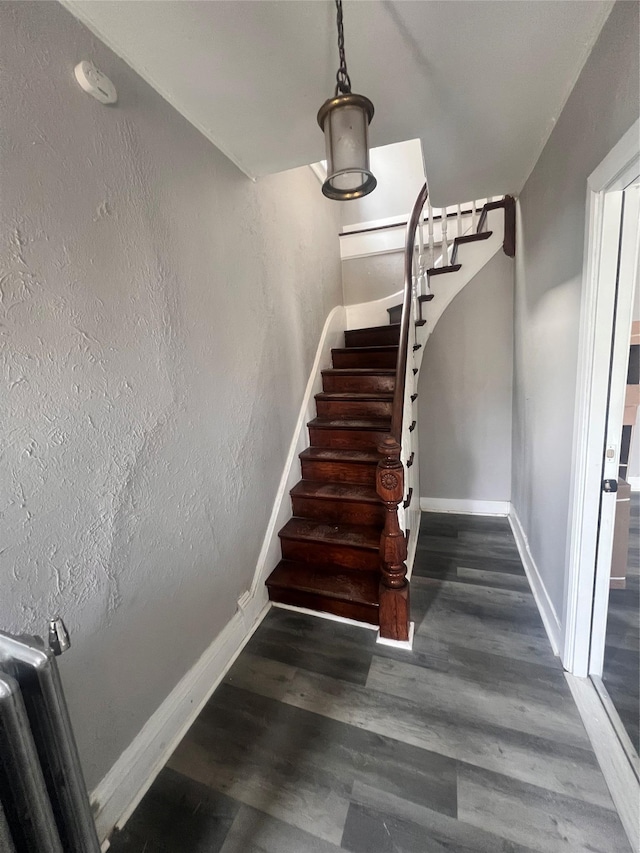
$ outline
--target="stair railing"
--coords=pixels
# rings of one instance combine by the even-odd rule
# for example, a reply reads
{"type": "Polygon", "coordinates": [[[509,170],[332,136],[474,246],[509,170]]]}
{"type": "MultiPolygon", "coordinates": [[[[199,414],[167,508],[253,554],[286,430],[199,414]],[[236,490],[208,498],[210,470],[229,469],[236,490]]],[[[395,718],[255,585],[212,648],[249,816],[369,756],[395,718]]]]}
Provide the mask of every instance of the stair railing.
{"type": "MultiPolygon", "coordinates": [[[[405,498],[405,470],[401,458],[403,442],[404,414],[407,403],[407,373],[412,367],[408,357],[412,330],[415,336],[415,327],[411,321],[413,312],[414,264],[416,233],[429,194],[426,182],[418,196],[407,226],[404,261],[404,290],[390,432],[380,444],[378,450],[382,457],[377,466],[376,484],[377,492],[386,509],[384,526],[380,543],[381,576],[379,594],[379,612],[380,634],[382,638],[403,641],[409,641],[410,616],[409,585],[406,576],[407,538],[400,525],[399,508],[405,498]]],[[[413,430],[415,422],[407,428],[413,430]]]]}
{"type": "Polygon", "coordinates": [[[482,211],[487,202],[491,203],[495,199],[489,198],[464,203],[441,209],[437,216],[429,201],[426,207],[426,219],[428,239],[425,248],[425,257],[429,260],[428,267],[432,269],[446,266],[450,263],[451,247],[455,238],[476,232],[476,223],[479,211],[482,211]],[[440,232],[438,237],[434,226],[437,220],[440,224],[440,232]]]}
{"type": "MultiPolygon", "coordinates": [[[[417,486],[416,474],[408,471],[417,454],[416,421],[413,417],[412,405],[417,397],[415,390],[415,374],[413,354],[421,345],[416,342],[416,317],[419,325],[425,322],[416,306],[432,298],[428,279],[431,274],[456,271],[460,265],[454,265],[458,244],[452,232],[449,245],[448,208],[443,208],[437,218],[428,199],[426,182],[420,191],[407,226],[404,259],[404,288],[390,432],[377,447],[381,457],[377,467],[376,484],[377,493],[386,509],[384,526],[380,542],[380,564],[379,613],[380,637],[407,642],[410,631],[410,607],[406,565],[408,536],[401,527],[411,503],[413,488],[406,491],[404,457],[407,469],[407,480],[417,486]],[[436,260],[435,218],[440,220],[441,248],[440,267],[436,260]],[[427,225],[427,241],[424,234],[425,221],[427,225]],[[426,205],[426,220],[423,212],[426,205]]],[[[503,250],[510,257],[515,256],[515,201],[510,195],[500,198],[483,200],[455,206],[451,218],[456,220],[458,239],[466,236],[464,216],[470,216],[470,233],[483,233],[490,211],[503,208],[505,220],[503,250]],[[476,228],[476,217],[480,209],[480,216],[476,228]]]]}

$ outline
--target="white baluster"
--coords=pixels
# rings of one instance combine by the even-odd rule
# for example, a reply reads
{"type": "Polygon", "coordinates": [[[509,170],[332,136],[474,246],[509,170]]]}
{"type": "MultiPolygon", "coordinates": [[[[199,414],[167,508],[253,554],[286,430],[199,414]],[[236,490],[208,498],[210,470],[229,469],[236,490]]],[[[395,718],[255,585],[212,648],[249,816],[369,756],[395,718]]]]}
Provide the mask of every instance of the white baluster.
{"type": "Polygon", "coordinates": [[[420,285],[419,274],[419,261],[418,248],[414,242],[413,268],[412,281],[412,293],[413,311],[415,316],[418,309],[418,298],[420,285]]]}
{"type": "Polygon", "coordinates": [[[428,234],[429,256],[429,268],[433,268],[435,264],[434,228],[433,210],[429,201],[427,206],[428,218],[428,234]]]}
{"type": "Polygon", "coordinates": [[[475,198],[472,202],[472,225],[471,229],[472,233],[476,233],[476,201],[475,198]]]}
{"type": "Polygon", "coordinates": [[[425,293],[426,281],[426,270],[425,266],[426,262],[426,255],[420,253],[418,260],[417,289],[417,294],[421,296],[425,293]]]}
{"type": "Polygon", "coordinates": [[[446,211],[443,211],[442,222],[442,266],[448,266],[448,251],[447,232],[448,226],[446,214],[446,211]]]}
{"type": "Polygon", "coordinates": [[[462,215],[461,206],[459,203],[457,206],[457,235],[458,237],[462,236],[462,215]]]}

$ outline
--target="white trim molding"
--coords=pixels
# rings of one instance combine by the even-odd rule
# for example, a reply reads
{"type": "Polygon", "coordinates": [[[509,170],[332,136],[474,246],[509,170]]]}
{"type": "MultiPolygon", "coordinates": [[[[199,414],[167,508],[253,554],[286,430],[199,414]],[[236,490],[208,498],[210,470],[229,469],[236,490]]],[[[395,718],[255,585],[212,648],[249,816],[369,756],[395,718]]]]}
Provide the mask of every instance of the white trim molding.
{"type": "Polygon", "coordinates": [[[392,639],[382,637],[379,630],[377,636],[376,643],[385,646],[408,651],[412,651],[415,633],[415,622],[410,622],[409,631],[409,637],[407,641],[394,640],[392,639]]]}
{"type": "Polygon", "coordinates": [[[419,511],[416,515],[416,523],[412,523],[413,525],[409,531],[409,537],[407,545],[407,560],[406,558],[407,573],[406,578],[410,581],[414,567],[420,528],[420,515],[419,511]]]}
{"type": "Polygon", "coordinates": [[[251,602],[246,601],[244,610],[239,610],[191,668],[178,683],[90,795],[100,842],[106,842],[113,830],[124,825],[192,724],[269,610],[268,602],[263,605],[254,598],[251,602]]]}
{"type": "Polygon", "coordinates": [[[523,566],[554,654],[559,656],[561,636],[561,626],[556,611],[547,591],[534,558],[529,547],[528,539],[515,509],[511,508],[509,515],[509,521],[523,566]]]}
{"type": "Polygon", "coordinates": [[[511,505],[509,501],[465,499],[455,499],[420,497],[420,507],[421,511],[461,514],[473,514],[487,516],[499,516],[504,517],[509,515],[511,505]]]}
{"type": "Polygon", "coordinates": [[[628,476],[627,481],[631,488],[631,493],[635,493],[640,491],[640,476],[636,477],[628,476]]]}
{"type": "Polygon", "coordinates": [[[326,180],[327,174],[326,161],[322,161],[311,164],[309,167],[311,169],[321,185],[323,185],[326,180]]]}
{"type": "Polygon", "coordinates": [[[378,631],[378,626],[373,624],[359,621],[327,612],[314,610],[300,606],[286,604],[279,602],[272,602],[273,608],[281,609],[312,616],[339,623],[349,625],[374,631],[378,631]]]}
{"type": "Polygon", "coordinates": [[[264,588],[264,584],[269,574],[281,559],[280,541],[277,533],[286,523],[292,515],[289,492],[301,477],[298,456],[308,445],[307,423],[316,416],[315,405],[315,394],[322,391],[322,379],[321,370],[331,366],[331,348],[343,347],[346,316],[345,306],[336,306],[328,316],[323,329],[300,408],[296,424],[259,556],[251,588],[251,594],[257,597],[264,588]]]}
{"type": "Polygon", "coordinates": [[[632,851],[639,851],[640,845],[639,799],[638,779],[631,763],[612,725],[603,702],[591,680],[574,676],[565,672],[565,676],[580,714],[616,808],[628,837],[632,851]]]}
{"type": "Polygon", "coordinates": [[[564,612],[563,617],[562,660],[567,671],[584,678],[589,672],[589,661],[602,459],[605,436],[609,362],[614,305],[619,232],[619,221],[613,208],[621,204],[620,191],[640,173],[640,120],[636,122],[589,177],[587,183],[582,295],[572,467],[564,612]]]}
{"type": "MultiPolygon", "coordinates": [[[[464,261],[460,270],[446,275],[432,277],[430,284],[434,297],[429,303],[427,314],[427,324],[416,330],[417,342],[424,345],[446,309],[456,296],[478,273],[502,247],[504,230],[503,224],[504,216],[502,210],[489,211],[486,228],[492,232],[491,238],[464,246],[464,261]]],[[[346,305],[346,329],[352,329],[387,324],[389,320],[387,309],[402,302],[403,292],[401,290],[380,299],[367,302],[346,305]]],[[[441,260],[438,256],[436,264],[441,260]]]]}

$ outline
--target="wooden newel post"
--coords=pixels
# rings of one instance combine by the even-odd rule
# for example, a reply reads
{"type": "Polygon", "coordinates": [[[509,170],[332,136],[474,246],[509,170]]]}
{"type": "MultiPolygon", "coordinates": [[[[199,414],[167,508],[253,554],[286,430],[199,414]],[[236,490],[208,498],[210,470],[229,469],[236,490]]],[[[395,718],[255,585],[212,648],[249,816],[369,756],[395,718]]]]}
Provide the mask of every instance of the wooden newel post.
{"type": "Polygon", "coordinates": [[[404,500],[404,469],[400,459],[401,447],[390,434],[378,445],[378,450],[382,457],[377,467],[376,484],[377,492],[386,509],[384,529],[381,535],[380,553],[381,561],[381,578],[379,592],[379,610],[380,636],[387,639],[405,641],[409,639],[410,610],[409,605],[409,585],[406,578],[407,569],[406,565],[407,549],[406,537],[400,527],[398,517],[398,505],[404,500]]]}

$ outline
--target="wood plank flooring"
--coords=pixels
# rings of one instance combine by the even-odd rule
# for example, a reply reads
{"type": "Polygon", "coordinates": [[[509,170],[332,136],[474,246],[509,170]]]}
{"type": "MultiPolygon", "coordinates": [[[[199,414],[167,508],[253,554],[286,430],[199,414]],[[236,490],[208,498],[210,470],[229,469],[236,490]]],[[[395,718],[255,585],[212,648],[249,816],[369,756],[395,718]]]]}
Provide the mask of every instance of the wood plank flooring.
{"type": "Polygon", "coordinates": [[[557,659],[552,655],[506,519],[424,514],[412,584],[412,609],[417,628],[413,653],[376,645],[375,632],[273,608],[122,831],[112,839],[112,853],[361,853],[627,853],[630,849],[557,659]]]}

